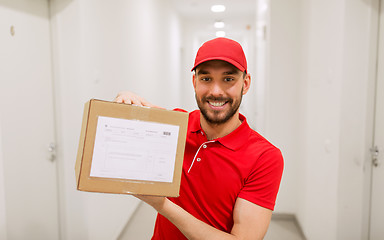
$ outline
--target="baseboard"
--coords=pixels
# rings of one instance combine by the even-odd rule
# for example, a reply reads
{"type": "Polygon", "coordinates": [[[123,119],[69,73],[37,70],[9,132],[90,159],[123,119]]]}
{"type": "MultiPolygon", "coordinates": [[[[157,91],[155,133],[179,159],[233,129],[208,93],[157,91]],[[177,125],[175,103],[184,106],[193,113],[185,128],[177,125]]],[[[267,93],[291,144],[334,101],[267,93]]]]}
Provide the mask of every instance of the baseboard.
{"type": "Polygon", "coordinates": [[[272,216],[272,221],[292,221],[296,226],[299,231],[300,234],[302,238],[306,240],[308,238],[306,238],[299,222],[294,214],[282,213],[273,213],[272,216]]]}

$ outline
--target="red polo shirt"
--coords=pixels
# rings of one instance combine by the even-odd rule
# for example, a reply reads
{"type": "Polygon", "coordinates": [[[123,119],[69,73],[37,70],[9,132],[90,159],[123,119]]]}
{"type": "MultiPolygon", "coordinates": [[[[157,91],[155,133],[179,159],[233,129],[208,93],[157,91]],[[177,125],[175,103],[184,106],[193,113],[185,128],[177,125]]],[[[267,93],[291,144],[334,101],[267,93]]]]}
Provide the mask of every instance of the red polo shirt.
{"type": "MultiPolygon", "coordinates": [[[[197,218],[218,229],[229,233],[233,226],[233,210],[237,197],[242,198],[265,208],[273,210],[281,179],[283,168],[283,160],[280,150],[274,146],[259,134],[250,128],[244,116],[240,115],[241,124],[236,130],[225,136],[209,142],[200,125],[200,111],[190,112],[180,191],[180,197],[169,199],[197,218]]],[[[152,240],[173,240],[186,239],[183,235],[174,225],[161,215],[158,215],[152,240]]]]}

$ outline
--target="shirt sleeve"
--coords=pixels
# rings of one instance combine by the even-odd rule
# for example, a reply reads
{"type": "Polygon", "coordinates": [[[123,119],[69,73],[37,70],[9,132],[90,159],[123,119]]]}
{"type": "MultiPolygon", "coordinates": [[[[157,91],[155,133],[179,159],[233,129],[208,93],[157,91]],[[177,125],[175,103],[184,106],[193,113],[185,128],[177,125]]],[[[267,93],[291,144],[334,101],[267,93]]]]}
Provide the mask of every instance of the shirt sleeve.
{"type": "Polygon", "coordinates": [[[275,203],[281,180],[284,166],[283,159],[281,152],[278,148],[273,148],[263,153],[257,160],[255,166],[245,181],[244,185],[240,193],[239,192],[239,197],[249,201],[265,208],[272,210],[274,210],[275,203]]]}

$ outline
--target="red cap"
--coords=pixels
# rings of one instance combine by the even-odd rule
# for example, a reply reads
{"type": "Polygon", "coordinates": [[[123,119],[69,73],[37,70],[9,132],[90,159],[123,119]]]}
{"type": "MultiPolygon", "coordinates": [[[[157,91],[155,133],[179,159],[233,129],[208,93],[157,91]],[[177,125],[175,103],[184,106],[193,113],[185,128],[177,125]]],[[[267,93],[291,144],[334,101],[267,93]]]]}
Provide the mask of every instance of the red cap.
{"type": "Polygon", "coordinates": [[[199,49],[196,56],[194,66],[191,71],[192,71],[200,64],[207,61],[214,60],[222,60],[227,62],[233,65],[238,68],[241,72],[247,71],[247,63],[245,55],[241,46],[238,42],[227,38],[220,37],[208,41],[203,44],[199,49]]]}

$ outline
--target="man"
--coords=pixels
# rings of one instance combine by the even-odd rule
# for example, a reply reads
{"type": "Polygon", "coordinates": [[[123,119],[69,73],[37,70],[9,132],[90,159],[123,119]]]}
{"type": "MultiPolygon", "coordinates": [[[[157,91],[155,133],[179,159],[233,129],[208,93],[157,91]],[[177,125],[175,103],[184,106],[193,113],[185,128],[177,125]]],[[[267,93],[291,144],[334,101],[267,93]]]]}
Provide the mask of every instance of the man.
{"type": "MultiPolygon", "coordinates": [[[[247,93],[252,79],[247,71],[247,62],[242,48],[238,42],[225,38],[216,38],[203,44],[198,51],[193,69],[193,83],[196,99],[199,109],[190,113],[180,192],[180,198],[171,198],[147,196],[136,196],[156,209],[159,213],[156,221],[153,239],[207,239],[211,240],[240,239],[248,240],[263,239],[269,225],[281,179],[283,168],[283,159],[279,149],[274,146],[256,132],[249,127],[245,117],[239,113],[239,108],[243,95],[247,93]]],[[[153,107],[154,106],[143,99],[129,92],[121,92],[114,101],[153,107]]]]}

